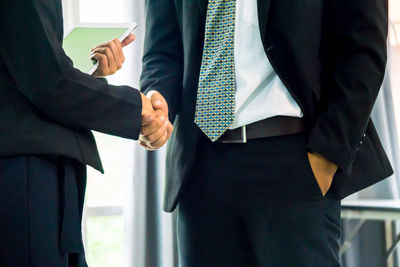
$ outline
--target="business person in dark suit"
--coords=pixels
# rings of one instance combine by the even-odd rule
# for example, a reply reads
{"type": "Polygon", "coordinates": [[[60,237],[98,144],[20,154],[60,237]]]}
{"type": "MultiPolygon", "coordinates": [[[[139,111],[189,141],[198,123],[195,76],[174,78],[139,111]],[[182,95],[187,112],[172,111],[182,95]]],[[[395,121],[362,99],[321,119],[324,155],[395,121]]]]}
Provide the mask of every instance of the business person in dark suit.
{"type": "Polygon", "coordinates": [[[370,118],[370,114],[382,82],[386,63],[386,47],[388,16],[386,0],[314,0],[148,0],[147,5],[147,27],[141,84],[142,91],[151,93],[154,107],[167,111],[176,128],[168,147],[165,199],[165,210],[171,212],[179,204],[178,217],[179,253],[181,266],[313,266],[318,267],[339,266],[340,200],[350,194],[375,183],[392,174],[392,170],[370,118]]]}
{"type": "MultiPolygon", "coordinates": [[[[0,3],[0,266],[9,267],[31,266],[36,267],[86,266],[81,234],[81,220],[86,180],[86,165],[90,165],[99,171],[103,171],[92,130],[132,139],[138,139],[140,132],[148,147],[158,146],[165,142],[172,127],[169,123],[166,115],[161,111],[154,111],[148,98],[135,89],[125,86],[111,86],[103,79],[97,79],[76,70],[62,49],[63,25],[61,0],[29,0],[13,1],[5,0],[0,3]]],[[[117,39],[99,46],[93,50],[92,58],[99,60],[100,65],[94,76],[104,76],[113,73],[121,67],[124,60],[122,48],[134,40],[133,34],[121,44],[117,39]]]]}

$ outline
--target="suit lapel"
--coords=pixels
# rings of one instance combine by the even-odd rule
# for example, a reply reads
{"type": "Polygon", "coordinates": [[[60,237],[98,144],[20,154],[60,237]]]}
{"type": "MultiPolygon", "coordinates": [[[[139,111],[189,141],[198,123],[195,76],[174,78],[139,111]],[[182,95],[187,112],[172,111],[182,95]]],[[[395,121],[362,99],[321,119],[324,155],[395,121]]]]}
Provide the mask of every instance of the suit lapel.
{"type": "Polygon", "coordinates": [[[200,11],[203,22],[204,21],[206,20],[206,17],[208,5],[208,0],[197,0],[199,4],[200,11]]]}
{"type": "Polygon", "coordinates": [[[268,18],[268,14],[270,3],[271,0],[257,0],[258,15],[260,31],[262,39],[263,41],[266,33],[266,30],[268,18]]]}

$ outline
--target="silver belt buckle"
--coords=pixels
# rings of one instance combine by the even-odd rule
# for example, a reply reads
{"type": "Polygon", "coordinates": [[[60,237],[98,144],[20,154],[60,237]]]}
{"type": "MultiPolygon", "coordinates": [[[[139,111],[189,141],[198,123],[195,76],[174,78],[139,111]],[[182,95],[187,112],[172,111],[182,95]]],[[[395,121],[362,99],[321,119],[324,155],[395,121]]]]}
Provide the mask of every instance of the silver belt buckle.
{"type": "Polygon", "coordinates": [[[241,139],[237,140],[232,140],[222,141],[222,143],[247,143],[247,133],[246,126],[242,126],[241,129],[242,130],[241,133],[241,139]]]}

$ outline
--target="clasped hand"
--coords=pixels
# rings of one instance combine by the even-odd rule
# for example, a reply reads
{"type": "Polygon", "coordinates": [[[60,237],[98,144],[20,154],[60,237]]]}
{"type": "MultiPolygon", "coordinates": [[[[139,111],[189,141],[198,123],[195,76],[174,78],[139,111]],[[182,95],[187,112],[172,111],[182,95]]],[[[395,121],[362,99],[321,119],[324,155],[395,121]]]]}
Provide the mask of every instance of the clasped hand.
{"type": "MultiPolygon", "coordinates": [[[[161,94],[154,91],[150,98],[141,93],[142,105],[142,127],[139,139],[141,145],[150,151],[158,149],[166,143],[172,134],[173,127],[168,118],[168,107],[167,103],[161,94]]],[[[135,40],[135,36],[131,34],[125,40],[121,42],[117,39],[111,41],[100,45],[92,49],[91,59],[99,61],[99,65],[93,76],[96,77],[104,77],[115,73],[121,68],[125,60],[124,54],[122,48],[130,44],[135,40]]]]}
{"type": "Polygon", "coordinates": [[[151,151],[156,150],[163,146],[167,142],[171,135],[173,130],[173,127],[169,120],[168,115],[168,107],[167,103],[160,93],[155,92],[151,95],[150,99],[142,93],[142,128],[141,133],[139,139],[142,146],[151,151]]]}

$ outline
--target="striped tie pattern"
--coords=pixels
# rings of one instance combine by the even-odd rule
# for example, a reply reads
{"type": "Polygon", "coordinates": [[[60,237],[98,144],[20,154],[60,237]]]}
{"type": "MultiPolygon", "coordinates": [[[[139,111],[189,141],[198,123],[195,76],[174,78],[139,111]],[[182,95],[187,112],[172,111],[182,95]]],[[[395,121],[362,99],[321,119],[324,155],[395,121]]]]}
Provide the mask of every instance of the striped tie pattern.
{"type": "Polygon", "coordinates": [[[235,99],[236,85],[234,67],[234,46],[235,28],[236,0],[209,0],[206,22],[204,46],[199,82],[195,115],[195,122],[204,133],[214,142],[227,130],[234,120],[235,99]]]}

